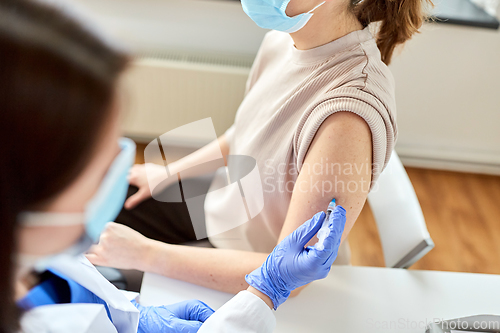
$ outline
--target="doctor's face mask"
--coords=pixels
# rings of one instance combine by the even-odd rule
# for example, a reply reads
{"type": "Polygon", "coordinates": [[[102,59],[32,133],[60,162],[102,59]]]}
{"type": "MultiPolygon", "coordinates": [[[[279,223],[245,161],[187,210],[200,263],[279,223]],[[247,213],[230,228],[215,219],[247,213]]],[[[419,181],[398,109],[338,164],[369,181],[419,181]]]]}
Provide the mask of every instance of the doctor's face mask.
{"type": "Polygon", "coordinates": [[[242,6],[245,13],[260,27],[266,29],[270,29],[289,33],[293,33],[298,31],[306,25],[313,15],[313,11],[325,3],[325,1],[321,3],[306,13],[304,13],[291,17],[287,16],[286,9],[291,0],[241,0],[242,6]]]}
{"type": "Polygon", "coordinates": [[[18,274],[21,275],[33,269],[37,271],[43,271],[51,261],[60,254],[78,255],[87,251],[93,243],[97,242],[102,231],[107,223],[114,220],[118,215],[122,208],[125,201],[129,184],[127,178],[128,172],[134,162],[135,156],[135,144],[132,140],[125,138],[120,138],[119,143],[121,150],[110,166],[96,193],[86,205],[85,211],[81,213],[22,212],[19,217],[19,222],[21,226],[66,226],[78,224],[85,224],[85,232],[78,242],[60,253],[49,255],[30,255],[19,253],[17,254],[18,274]]]}

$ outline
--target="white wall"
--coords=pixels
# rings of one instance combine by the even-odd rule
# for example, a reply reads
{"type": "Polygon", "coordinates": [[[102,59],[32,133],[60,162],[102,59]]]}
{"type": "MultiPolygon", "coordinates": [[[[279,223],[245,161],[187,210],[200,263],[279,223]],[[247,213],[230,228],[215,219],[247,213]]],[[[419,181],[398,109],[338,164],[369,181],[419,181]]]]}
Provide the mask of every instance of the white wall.
{"type": "Polygon", "coordinates": [[[415,37],[395,60],[391,67],[397,83],[398,120],[400,133],[397,150],[406,164],[480,172],[500,173],[500,32],[491,30],[440,24],[429,24],[424,27],[422,34],[415,37]]]}
{"type": "Polygon", "coordinates": [[[72,0],[86,7],[94,14],[98,22],[113,34],[126,42],[138,51],[163,50],[201,51],[211,53],[224,53],[251,56],[255,55],[266,31],[256,26],[243,11],[239,2],[223,0],[72,0]]]}
{"type": "Polygon", "coordinates": [[[498,6],[499,8],[500,1],[498,0],[472,0],[472,2],[481,7],[487,12],[491,15],[496,15],[497,11],[498,6]]]}

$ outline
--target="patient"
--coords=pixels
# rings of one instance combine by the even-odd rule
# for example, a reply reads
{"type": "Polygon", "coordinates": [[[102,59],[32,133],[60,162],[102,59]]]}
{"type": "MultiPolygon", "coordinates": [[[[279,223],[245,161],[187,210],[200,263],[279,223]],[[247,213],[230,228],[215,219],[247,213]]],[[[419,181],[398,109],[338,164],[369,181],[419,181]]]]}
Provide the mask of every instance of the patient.
{"type": "MultiPolygon", "coordinates": [[[[347,0],[333,1],[311,0],[290,0],[285,13],[290,17],[315,9],[309,22],[299,30],[286,32],[272,31],[266,35],[255,60],[247,84],[246,95],[237,113],[233,126],[215,142],[176,162],[169,164],[170,172],[174,174],[202,160],[220,149],[224,155],[245,155],[255,158],[262,177],[265,203],[263,211],[247,223],[209,239],[215,249],[189,247],[178,245],[196,239],[185,203],[163,203],[152,200],[145,165],[135,165],[130,172],[129,179],[132,186],[124,209],[116,220],[123,225],[115,225],[106,232],[88,258],[95,264],[153,272],[219,290],[234,293],[246,286],[245,274],[259,266],[276,245],[316,211],[325,210],[332,197],[348,209],[347,223],[337,264],[349,264],[349,251],[346,239],[363,207],[369,192],[389,160],[397,135],[394,79],[388,67],[395,48],[409,39],[418,31],[425,17],[424,6],[429,0],[347,0]],[[378,22],[378,30],[373,36],[368,25],[378,22]]],[[[230,197],[240,194],[237,189],[223,198],[208,198],[205,204],[206,228],[214,229],[228,222],[219,218],[219,211],[230,208],[230,197]]],[[[251,9],[257,7],[272,13],[280,9],[268,7],[270,2],[259,0],[242,0],[244,10],[262,25],[251,9]]],[[[156,173],[150,170],[149,179],[163,179],[162,166],[156,166],[156,173]]],[[[273,26],[274,16],[270,15],[267,28],[281,29],[282,25],[273,26]]],[[[217,171],[207,167],[192,176],[217,171]]],[[[177,182],[177,177],[171,177],[162,186],[177,182]]]]}

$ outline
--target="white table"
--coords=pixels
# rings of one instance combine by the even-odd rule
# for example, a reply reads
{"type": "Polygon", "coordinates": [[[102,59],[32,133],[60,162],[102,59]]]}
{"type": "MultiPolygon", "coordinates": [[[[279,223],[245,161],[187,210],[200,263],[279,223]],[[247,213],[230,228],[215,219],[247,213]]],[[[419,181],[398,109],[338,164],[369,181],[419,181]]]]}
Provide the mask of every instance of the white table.
{"type": "MultiPolygon", "coordinates": [[[[278,324],[275,333],[310,332],[334,332],[349,333],[378,332],[425,332],[425,325],[436,318],[449,319],[479,314],[493,314],[500,315],[500,276],[492,275],[395,269],[366,267],[334,266],[328,278],[316,282],[309,286],[297,297],[290,299],[277,310],[276,315],[278,324]]],[[[215,309],[231,298],[231,294],[223,293],[175,280],[152,274],[145,274],[141,291],[141,303],[145,305],[154,305],[167,304],[193,298],[200,299],[215,309]]]]}

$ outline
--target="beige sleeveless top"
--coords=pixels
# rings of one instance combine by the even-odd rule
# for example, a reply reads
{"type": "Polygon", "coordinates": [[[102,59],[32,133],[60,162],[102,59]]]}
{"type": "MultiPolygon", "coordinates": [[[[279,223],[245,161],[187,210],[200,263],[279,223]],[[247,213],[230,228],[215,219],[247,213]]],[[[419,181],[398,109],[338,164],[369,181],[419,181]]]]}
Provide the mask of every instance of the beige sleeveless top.
{"type": "MultiPolygon", "coordinates": [[[[229,231],[210,237],[212,244],[217,247],[270,253],[276,244],[290,203],[293,185],[283,189],[283,184],[296,180],[297,176],[289,169],[294,168],[300,171],[310,144],[323,121],[335,112],[344,111],[352,112],[363,118],[371,128],[373,148],[372,186],[389,160],[397,136],[394,80],[388,68],[381,60],[381,56],[371,32],[367,28],[349,34],[325,45],[309,50],[297,50],[288,34],[275,31],[269,32],[265,37],[252,68],[247,85],[247,93],[236,115],[234,125],[226,132],[230,155],[247,155],[256,159],[262,181],[264,196],[264,208],[257,216],[229,231]],[[267,176],[274,169],[272,177],[267,176]]],[[[220,214],[230,208],[229,198],[233,195],[240,195],[236,186],[234,192],[219,196],[206,197],[205,208],[207,231],[222,224],[220,214]]]]}

